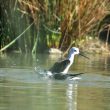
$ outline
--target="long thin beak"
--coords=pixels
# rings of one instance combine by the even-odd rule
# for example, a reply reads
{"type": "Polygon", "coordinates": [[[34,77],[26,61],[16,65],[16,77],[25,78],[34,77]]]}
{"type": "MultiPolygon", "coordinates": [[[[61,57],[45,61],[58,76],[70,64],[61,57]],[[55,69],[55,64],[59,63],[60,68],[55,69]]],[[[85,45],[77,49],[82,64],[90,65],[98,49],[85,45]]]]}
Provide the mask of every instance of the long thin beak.
{"type": "Polygon", "coordinates": [[[90,58],[86,56],[81,52],[78,54],[88,59],[90,59],[90,58]]]}

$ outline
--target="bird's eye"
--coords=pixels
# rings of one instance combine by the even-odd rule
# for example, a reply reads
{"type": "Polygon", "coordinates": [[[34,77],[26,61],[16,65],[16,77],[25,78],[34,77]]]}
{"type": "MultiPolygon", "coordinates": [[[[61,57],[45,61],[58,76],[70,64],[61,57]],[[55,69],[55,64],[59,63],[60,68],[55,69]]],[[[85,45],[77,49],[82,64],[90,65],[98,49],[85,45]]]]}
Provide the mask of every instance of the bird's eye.
{"type": "Polygon", "coordinates": [[[73,51],[76,52],[76,50],[73,51]]]}

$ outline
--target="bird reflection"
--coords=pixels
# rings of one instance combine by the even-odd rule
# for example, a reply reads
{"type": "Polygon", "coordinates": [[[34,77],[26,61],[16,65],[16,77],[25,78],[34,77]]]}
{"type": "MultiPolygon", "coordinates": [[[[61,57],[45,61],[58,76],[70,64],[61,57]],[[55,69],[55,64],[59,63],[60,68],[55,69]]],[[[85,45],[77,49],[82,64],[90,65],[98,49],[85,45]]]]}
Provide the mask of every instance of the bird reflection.
{"type": "Polygon", "coordinates": [[[77,110],[77,81],[73,82],[75,83],[69,83],[66,91],[67,101],[68,106],[68,110],[77,110]]]}
{"type": "Polygon", "coordinates": [[[77,110],[77,94],[78,82],[77,80],[71,81],[70,80],[66,82],[58,82],[60,83],[56,82],[52,81],[53,80],[48,80],[45,87],[46,87],[46,92],[48,107],[49,110],[53,108],[53,107],[56,108],[58,106],[62,108],[62,109],[66,109],[62,107],[65,107],[68,109],[66,110],[77,110]],[[63,104],[66,103],[66,105],[64,106],[61,105],[63,104]]]}

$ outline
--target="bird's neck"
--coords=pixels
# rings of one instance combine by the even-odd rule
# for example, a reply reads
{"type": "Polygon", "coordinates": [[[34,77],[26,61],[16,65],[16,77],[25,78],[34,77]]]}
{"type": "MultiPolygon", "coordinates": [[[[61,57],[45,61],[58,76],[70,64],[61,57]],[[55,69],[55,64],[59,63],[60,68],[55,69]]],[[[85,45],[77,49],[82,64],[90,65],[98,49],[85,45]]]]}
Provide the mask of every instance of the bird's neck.
{"type": "Polygon", "coordinates": [[[73,63],[74,59],[74,54],[70,54],[69,53],[68,58],[70,61],[70,63],[73,63]]]}

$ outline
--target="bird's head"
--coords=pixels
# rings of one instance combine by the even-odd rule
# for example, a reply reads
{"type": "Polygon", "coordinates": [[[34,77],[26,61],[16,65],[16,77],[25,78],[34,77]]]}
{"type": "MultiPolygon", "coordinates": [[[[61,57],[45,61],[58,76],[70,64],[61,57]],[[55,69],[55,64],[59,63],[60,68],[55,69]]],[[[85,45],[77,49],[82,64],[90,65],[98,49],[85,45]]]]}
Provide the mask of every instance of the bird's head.
{"type": "Polygon", "coordinates": [[[78,54],[88,59],[90,59],[88,57],[83,54],[84,53],[78,50],[80,49],[76,47],[72,47],[69,52],[69,58],[73,56],[78,54]]]}
{"type": "Polygon", "coordinates": [[[75,55],[80,53],[79,50],[80,49],[76,47],[72,47],[70,50],[69,54],[72,54],[70,55],[74,54],[75,55]]]}

